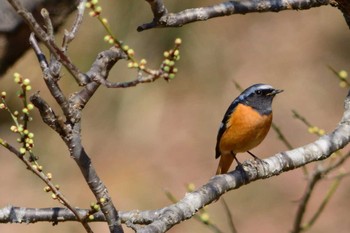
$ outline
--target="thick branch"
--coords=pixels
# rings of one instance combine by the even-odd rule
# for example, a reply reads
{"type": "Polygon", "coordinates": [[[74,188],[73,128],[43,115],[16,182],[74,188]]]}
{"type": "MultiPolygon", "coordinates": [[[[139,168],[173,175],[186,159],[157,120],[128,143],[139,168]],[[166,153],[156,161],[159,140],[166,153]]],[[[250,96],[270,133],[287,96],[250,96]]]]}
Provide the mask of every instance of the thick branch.
{"type": "Polygon", "coordinates": [[[144,24],[138,27],[137,30],[141,31],[153,28],[168,27],[179,27],[192,22],[203,21],[216,17],[226,16],[236,14],[244,14],[256,12],[278,12],[284,10],[306,10],[312,8],[330,4],[335,2],[332,0],[239,0],[229,1],[211,6],[187,9],[177,13],[168,13],[162,0],[145,0],[150,3],[154,16],[155,16],[152,22],[144,24]]]}
{"type": "MultiPolygon", "coordinates": [[[[119,212],[120,220],[140,233],[146,233],[150,232],[155,233],[165,232],[175,225],[185,220],[190,218],[200,209],[216,200],[222,195],[230,190],[237,189],[253,181],[269,178],[305,165],[312,162],[328,158],[331,154],[347,145],[350,141],[350,98],[349,94],[345,100],[345,111],[341,120],[337,128],[331,133],[323,136],[314,142],[304,146],[288,151],[279,153],[260,162],[253,160],[249,160],[243,163],[244,171],[240,170],[235,170],[227,174],[216,176],[209,180],[209,182],[193,192],[187,193],[183,199],[176,203],[157,210],[141,211],[119,212]]],[[[75,216],[69,216],[70,220],[75,216]]],[[[0,223],[1,221],[1,214],[0,210],[0,223]]]]}

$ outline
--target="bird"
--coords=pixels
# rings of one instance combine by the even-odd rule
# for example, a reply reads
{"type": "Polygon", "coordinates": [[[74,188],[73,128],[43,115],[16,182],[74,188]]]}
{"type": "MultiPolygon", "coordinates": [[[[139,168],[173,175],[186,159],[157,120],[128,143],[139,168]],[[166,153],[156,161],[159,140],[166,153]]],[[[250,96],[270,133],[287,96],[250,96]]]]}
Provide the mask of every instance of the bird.
{"type": "Polygon", "coordinates": [[[258,83],[251,86],[244,90],[231,104],[228,108],[224,116],[218,131],[217,137],[217,141],[215,149],[216,159],[220,157],[220,159],[216,173],[216,175],[227,173],[234,159],[237,163],[239,168],[242,168],[242,165],[236,157],[236,153],[242,153],[247,152],[256,159],[260,159],[249,151],[259,145],[265,138],[271,126],[272,120],[272,102],[275,96],[283,91],[272,87],[271,85],[258,83]]]}

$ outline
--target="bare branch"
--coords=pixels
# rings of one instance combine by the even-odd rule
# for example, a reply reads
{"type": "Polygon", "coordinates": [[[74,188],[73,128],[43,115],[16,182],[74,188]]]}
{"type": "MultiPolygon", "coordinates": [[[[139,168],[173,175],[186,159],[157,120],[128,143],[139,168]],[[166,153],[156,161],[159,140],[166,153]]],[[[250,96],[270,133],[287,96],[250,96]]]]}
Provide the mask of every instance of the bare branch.
{"type": "Polygon", "coordinates": [[[40,97],[39,93],[34,93],[30,98],[31,101],[34,105],[39,111],[42,119],[45,123],[63,137],[65,137],[67,134],[66,128],[65,128],[64,124],[61,119],[58,118],[54,111],[47,103],[47,102],[40,97]]]}
{"type": "Polygon", "coordinates": [[[92,80],[100,80],[100,82],[91,82],[88,84],[81,90],[73,96],[71,97],[71,101],[74,105],[79,106],[79,109],[83,109],[87,103],[101,84],[102,80],[106,80],[109,74],[109,72],[116,62],[121,59],[126,59],[125,53],[121,49],[114,47],[109,48],[111,49],[99,53],[95,61],[90,69],[86,74],[92,80]]]}
{"type": "Polygon", "coordinates": [[[65,31],[62,46],[64,54],[65,53],[67,52],[68,46],[68,45],[75,37],[82,22],[85,9],[86,0],[80,0],[80,2],[77,8],[78,10],[76,17],[70,31],[65,31]]]}
{"type": "Polygon", "coordinates": [[[55,43],[55,42],[51,40],[49,35],[45,32],[37,22],[31,13],[26,10],[21,4],[18,0],[8,0],[9,2],[17,12],[21,16],[22,16],[25,21],[30,28],[33,33],[44,43],[51,53],[55,54],[56,58],[64,65],[74,78],[75,78],[79,85],[86,85],[88,81],[86,75],[79,71],[79,70],[64,53],[55,43]]]}
{"type": "Polygon", "coordinates": [[[61,106],[63,112],[67,118],[67,119],[71,120],[71,119],[75,114],[71,111],[69,107],[69,103],[67,99],[64,95],[59,86],[57,82],[58,78],[53,76],[54,75],[60,75],[58,74],[52,74],[51,70],[45,56],[41,50],[35,38],[33,33],[32,33],[29,40],[32,47],[37,57],[40,64],[40,66],[42,70],[44,80],[51,94],[55,99],[57,103],[61,106]]]}
{"type": "Polygon", "coordinates": [[[215,17],[219,17],[237,14],[244,14],[256,12],[278,12],[284,10],[306,10],[312,8],[330,4],[335,1],[329,0],[257,0],[239,0],[229,1],[218,4],[212,6],[187,9],[177,13],[168,13],[168,11],[165,7],[162,0],[145,0],[150,3],[154,16],[155,16],[152,22],[144,24],[138,27],[136,31],[141,31],[153,28],[170,27],[180,27],[186,24],[198,21],[204,21],[215,17]]]}
{"type": "MultiPolygon", "coordinates": [[[[165,232],[175,225],[185,220],[190,218],[200,209],[214,201],[219,197],[230,190],[237,189],[244,185],[257,180],[269,178],[318,160],[323,160],[327,158],[334,152],[342,148],[348,144],[350,140],[350,97],[349,94],[345,100],[345,110],[343,117],[338,126],[333,132],[323,136],[314,142],[304,146],[288,151],[279,153],[260,162],[253,160],[248,160],[243,163],[244,172],[237,169],[227,174],[215,176],[207,183],[194,192],[187,193],[184,198],[176,203],[157,210],[141,211],[119,212],[120,220],[133,228],[139,233],[146,233],[150,232],[155,233],[165,232]]],[[[85,152],[81,151],[83,157],[85,152]]],[[[88,162],[85,166],[89,166],[88,162]]]]}

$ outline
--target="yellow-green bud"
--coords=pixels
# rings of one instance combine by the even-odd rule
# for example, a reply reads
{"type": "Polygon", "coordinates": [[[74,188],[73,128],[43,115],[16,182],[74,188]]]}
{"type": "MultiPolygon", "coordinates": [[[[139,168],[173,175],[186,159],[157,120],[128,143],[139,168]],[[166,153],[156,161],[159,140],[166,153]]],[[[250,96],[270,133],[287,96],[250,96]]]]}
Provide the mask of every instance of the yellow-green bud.
{"type": "Polygon", "coordinates": [[[342,70],[338,72],[338,76],[342,79],[346,79],[348,77],[348,73],[344,70],[342,70]]]}
{"type": "Polygon", "coordinates": [[[90,0],[91,4],[96,5],[98,2],[98,0],[91,0],[91,2],[90,0]]]}
{"type": "Polygon", "coordinates": [[[52,178],[52,173],[47,173],[46,175],[49,180],[53,179],[52,178]]]}
{"type": "Polygon", "coordinates": [[[106,41],[106,42],[110,40],[111,36],[109,35],[105,35],[104,37],[104,41],[106,41]]]}
{"type": "Polygon", "coordinates": [[[175,78],[175,74],[174,73],[170,73],[168,77],[170,78],[168,79],[174,79],[175,78]]]}
{"type": "Polygon", "coordinates": [[[139,66],[137,62],[134,62],[133,65],[134,68],[138,68],[139,66]]]}
{"type": "Polygon", "coordinates": [[[86,2],[85,7],[87,8],[91,8],[92,4],[90,2],[86,2]]]}
{"type": "Polygon", "coordinates": [[[193,192],[195,190],[195,186],[194,183],[190,183],[187,185],[187,189],[189,192],[193,192]]]}
{"type": "Polygon", "coordinates": [[[21,75],[20,74],[16,72],[15,74],[14,72],[14,81],[17,83],[21,83],[22,79],[21,75]]]}
{"type": "Polygon", "coordinates": [[[318,134],[322,136],[323,135],[325,134],[325,130],[323,129],[319,129],[318,134]]]}
{"type": "Polygon", "coordinates": [[[114,44],[115,42],[113,38],[110,38],[108,41],[109,44],[114,44]]]}
{"type": "Polygon", "coordinates": [[[168,66],[164,66],[163,69],[163,71],[168,72],[170,71],[170,67],[168,66]]]}
{"type": "Polygon", "coordinates": [[[29,85],[30,84],[30,80],[26,78],[26,79],[23,80],[23,84],[25,85],[29,85]]]}
{"type": "Polygon", "coordinates": [[[89,14],[89,16],[94,17],[97,15],[94,11],[90,11],[89,14]]]}
{"type": "Polygon", "coordinates": [[[147,62],[146,59],[141,59],[140,64],[144,65],[148,63],[147,62]]]}
{"type": "Polygon", "coordinates": [[[169,65],[170,61],[169,59],[165,59],[164,62],[164,64],[169,65]]]}
{"type": "Polygon", "coordinates": [[[27,109],[30,110],[32,110],[34,107],[34,105],[30,103],[30,104],[27,105],[27,109]]]}
{"type": "Polygon", "coordinates": [[[163,54],[165,58],[166,56],[166,58],[170,56],[168,55],[170,55],[168,51],[165,51],[163,54]]]}
{"type": "Polygon", "coordinates": [[[93,221],[94,219],[94,215],[89,215],[89,217],[88,217],[90,221],[93,221]]]}
{"type": "Polygon", "coordinates": [[[177,38],[175,41],[176,46],[177,45],[181,45],[182,41],[181,38],[177,38]]]}
{"type": "Polygon", "coordinates": [[[27,114],[29,112],[27,108],[23,108],[22,111],[23,113],[27,114]]]}
{"type": "Polygon", "coordinates": [[[20,132],[24,132],[22,131],[24,130],[22,125],[19,125],[17,129],[19,133],[20,132]]]}
{"type": "Polygon", "coordinates": [[[0,109],[5,109],[6,108],[5,104],[1,103],[0,104],[0,109]]]}
{"type": "Polygon", "coordinates": [[[319,131],[319,128],[315,126],[311,127],[309,127],[308,130],[309,133],[315,133],[319,131]]]}
{"type": "Polygon", "coordinates": [[[57,195],[53,193],[51,195],[52,199],[56,200],[57,199],[57,195]]]}
{"type": "Polygon", "coordinates": [[[108,23],[108,20],[105,18],[103,18],[102,21],[105,25],[106,24],[108,23]]]}
{"type": "MultiPolygon", "coordinates": [[[[26,149],[22,147],[19,149],[20,154],[22,154],[22,155],[26,153],[26,149]]],[[[34,166],[34,165],[33,165],[34,166]]],[[[34,168],[34,167],[33,168],[34,168]]]]}
{"type": "Polygon", "coordinates": [[[339,85],[342,89],[343,88],[347,87],[347,83],[345,81],[341,81],[340,83],[339,81],[339,85]]]}
{"type": "Polygon", "coordinates": [[[100,198],[100,203],[102,204],[106,202],[106,198],[102,198],[104,197],[100,198]]]}
{"type": "Polygon", "coordinates": [[[28,139],[29,137],[30,139],[34,138],[34,133],[30,132],[28,135],[28,139]]]}
{"type": "Polygon", "coordinates": [[[52,189],[48,186],[44,187],[44,189],[45,192],[50,192],[51,190],[52,189]]]}
{"type": "Polygon", "coordinates": [[[178,56],[180,54],[179,50],[175,50],[174,52],[174,56],[178,56]]]}
{"type": "Polygon", "coordinates": [[[97,6],[95,9],[95,12],[99,14],[100,13],[102,12],[102,7],[101,6],[97,6]]]}
{"type": "Polygon", "coordinates": [[[204,213],[200,215],[200,218],[203,223],[208,224],[209,222],[209,214],[208,213],[204,213]]]}
{"type": "Polygon", "coordinates": [[[127,52],[129,56],[134,56],[135,54],[134,50],[132,49],[128,49],[127,52]]]}
{"type": "Polygon", "coordinates": [[[4,91],[2,92],[1,93],[1,97],[4,98],[6,97],[6,92],[4,91]]]}
{"type": "Polygon", "coordinates": [[[94,204],[92,208],[93,209],[96,211],[99,211],[100,210],[100,206],[98,204],[94,204]]]}
{"type": "Polygon", "coordinates": [[[33,88],[29,85],[28,85],[25,87],[26,91],[29,91],[33,88]]]}

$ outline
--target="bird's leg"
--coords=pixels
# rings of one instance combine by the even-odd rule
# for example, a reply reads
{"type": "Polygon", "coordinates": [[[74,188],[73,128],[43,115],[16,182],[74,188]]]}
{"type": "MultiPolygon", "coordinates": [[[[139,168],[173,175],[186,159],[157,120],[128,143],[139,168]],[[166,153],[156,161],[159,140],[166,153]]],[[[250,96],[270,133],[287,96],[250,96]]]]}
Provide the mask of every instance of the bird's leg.
{"type": "Polygon", "coordinates": [[[259,158],[249,151],[247,151],[254,159],[259,161],[261,163],[266,164],[268,163],[263,160],[259,158]]]}
{"type": "Polygon", "coordinates": [[[247,180],[248,181],[249,178],[246,173],[241,162],[237,159],[236,154],[231,151],[231,153],[235,160],[237,164],[237,168],[236,169],[241,173],[244,180],[244,182],[245,184],[247,180]]]}
{"type": "Polygon", "coordinates": [[[249,151],[247,151],[253,158],[257,160],[262,161],[262,160],[249,151]]]}

